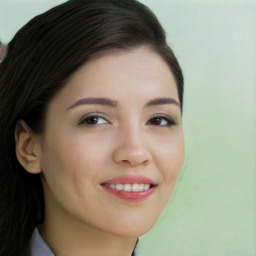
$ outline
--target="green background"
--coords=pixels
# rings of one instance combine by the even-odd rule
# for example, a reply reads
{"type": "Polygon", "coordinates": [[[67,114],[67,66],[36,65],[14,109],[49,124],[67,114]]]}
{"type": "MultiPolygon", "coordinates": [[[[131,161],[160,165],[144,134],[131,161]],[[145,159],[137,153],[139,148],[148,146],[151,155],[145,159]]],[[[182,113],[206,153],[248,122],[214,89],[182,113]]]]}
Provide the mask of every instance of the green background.
{"type": "MultiPolygon", "coordinates": [[[[157,223],[150,232],[142,237],[140,242],[139,255],[143,256],[180,255],[234,256],[241,255],[256,256],[256,103],[256,1],[244,0],[196,0],[143,0],[156,14],[167,32],[169,44],[173,49],[177,56],[183,69],[185,78],[185,91],[183,121],[186,141],[186,158],[184,166],[174,193],[167,207],[157,223]]],[[[18,29],[32,17],[64,1],[50,0],[0,0],[0,38],[7,43],[18,29]]]]}

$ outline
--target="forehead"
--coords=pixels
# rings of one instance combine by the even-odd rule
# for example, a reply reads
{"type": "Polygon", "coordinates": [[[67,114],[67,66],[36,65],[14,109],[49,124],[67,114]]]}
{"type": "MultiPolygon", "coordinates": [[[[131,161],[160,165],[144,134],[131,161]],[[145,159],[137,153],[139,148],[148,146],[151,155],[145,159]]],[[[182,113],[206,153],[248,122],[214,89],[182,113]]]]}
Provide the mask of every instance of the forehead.
{"type": "Polygon", "coordinates": [[[175,81],[171,71],[168,65],[159,54],[147,47],[140,47],[135,49],[125,50],[118,50],[105,52],[95,56],[89,61],[79,68],[71,77],[57,97],[61,97],[66,98],[67,101],[76,100],[80,97],[108,97],[119,100],[138,97],[142,100],[147,98],[158,97],[172,97],[178,101],[178,95],[175,81]]]}

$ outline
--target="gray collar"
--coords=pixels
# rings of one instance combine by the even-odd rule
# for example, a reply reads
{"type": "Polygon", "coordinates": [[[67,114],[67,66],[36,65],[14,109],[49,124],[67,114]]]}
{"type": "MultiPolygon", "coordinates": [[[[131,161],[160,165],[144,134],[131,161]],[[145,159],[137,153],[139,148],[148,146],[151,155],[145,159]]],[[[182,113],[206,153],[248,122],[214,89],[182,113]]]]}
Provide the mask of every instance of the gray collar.
{"type": "Polygon", "coordinates": [[[55,256],[54,254],[43,239],[40,234],[37,228],[35,228],[35,229],[32,236],[31,241],[31,252],[30,256],[55,256]]]}

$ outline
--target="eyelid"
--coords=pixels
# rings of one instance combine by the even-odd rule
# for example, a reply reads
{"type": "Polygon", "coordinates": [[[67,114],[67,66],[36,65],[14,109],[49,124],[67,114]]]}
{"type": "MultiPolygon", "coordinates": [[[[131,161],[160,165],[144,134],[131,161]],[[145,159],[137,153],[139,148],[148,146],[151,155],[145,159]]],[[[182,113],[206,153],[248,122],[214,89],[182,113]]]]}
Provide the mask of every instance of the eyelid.
{"type": "Polygon", "coordinates": [[[162,114],[158,113],[160,114],[156,114],[152,117],[151,117],[147,123],[151,121],[152,119],[157,118],[164,119],[169,123],[166,125],[156,125],[154,126],[166,127],[171,126],[178,125],[178,122],[174,121],[174,119],[168,115],[164,114],[160,113],[162,114]]]}
{"type": "Polygon", "coordinates": [[[93,113],[89,113],[82,116],[83,117],[79,119],[78,124],[78,125],[82,125],[85,120],[86,119],[92,117],[98,117],[106,120],[107,123],[111,123],[110,122],[106,116],[105,114],[97,112],[91,112],[93,113]]]}

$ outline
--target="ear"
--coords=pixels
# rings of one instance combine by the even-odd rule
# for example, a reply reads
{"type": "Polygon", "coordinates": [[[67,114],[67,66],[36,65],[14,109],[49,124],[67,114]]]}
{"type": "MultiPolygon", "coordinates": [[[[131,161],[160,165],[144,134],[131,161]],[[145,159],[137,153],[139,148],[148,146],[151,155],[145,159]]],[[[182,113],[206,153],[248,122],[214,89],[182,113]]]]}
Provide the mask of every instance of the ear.
{"type": "Polygon", "coordinates": [[[40,145],[38,135],[35,134],[30,128],[23,120],[19,120],[16,125],[15,130],[16,153],[17,158],[20,163],[29,173],[36,174],[41,172],[40,157],[40,145]]]}

